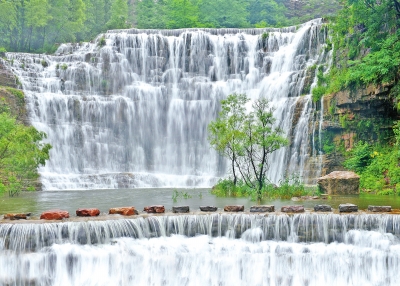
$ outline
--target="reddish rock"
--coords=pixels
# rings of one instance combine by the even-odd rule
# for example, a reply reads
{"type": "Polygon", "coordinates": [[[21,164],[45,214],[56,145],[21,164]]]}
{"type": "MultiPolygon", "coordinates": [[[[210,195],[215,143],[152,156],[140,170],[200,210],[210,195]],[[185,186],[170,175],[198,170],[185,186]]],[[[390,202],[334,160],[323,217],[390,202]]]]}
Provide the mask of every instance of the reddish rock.
{"type": "Polygon", "coordinates": [[[138,211],[133,207],[119,207],[117,208],[112,208],[109,210],[109,214],[118,214],[126,216],[135,215],[139,214],[138,213],[138,211]]]}
{"type": "Polygon", "coordinates": [[[164,213],[165,211],[165,207],[162,205],[152,205],[154,206],[150,206],[144,207],[144,211],[148,213],[164,213]]]}
{"type": "Polygon", "coordinates": [[[82,208],[84,209],[80,209],[76,210],[76,215],[81,217],[85,217],[98,216],[100,214],[100,210],[96,208],[82,208]]]}
{"type": "Polygon", "coordinates": [[[4,219],[17,220],[23,219],[27,219],[31,214],[32,213],[20,213],[16,214],[10,213],[4,215],[4,219]]]}
{"type": "Polygon", "coordinates": [[[224,211],[229,212],[243,212],[244,210],[244,206],[242,205],[229,205],[231,206],[226,206],[224,207],[224,211]]]}
{"type": "Polygon", "coordinates": [[[41,214],[40,219],[49,220],[60,220],[65,218],[69,218],[69,212],[67,211],[56,209],[54,210],[50,210],[46,211],[41,214]]]}
{"type": "Polygon", "coordinates": [[[300,213],[305,211],[304,208],[304,206],[300,205],[292,205],[290,206],[285,206],[281,207],[281,211],[283,212],[290,213],[300,213]]]}

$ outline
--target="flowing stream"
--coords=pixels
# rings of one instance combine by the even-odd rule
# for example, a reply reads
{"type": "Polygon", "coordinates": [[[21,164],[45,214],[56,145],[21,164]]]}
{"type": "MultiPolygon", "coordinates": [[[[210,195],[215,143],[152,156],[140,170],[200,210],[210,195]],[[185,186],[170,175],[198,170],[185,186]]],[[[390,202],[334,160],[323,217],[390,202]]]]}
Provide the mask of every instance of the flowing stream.
{"type": "Polygon", "coordinates": [[[209,187],[228,172],[226,161],[210,148],[207,139],[207,126],[211,120],[215,119],[220,109],[219,101],[232,93],[245,93],[251,98],[265,97],[269,99],[277,122],[291,142],[289,146],[273,153],[270,159],[269,180],[277,183],[287,174],[297,174],[306,182],[313,181],[321,167],[309,164],[310,157],[318,157],[320,153],[313,150],[315,129],[318,125],[309,91],[304,92],[305,85],[310,86],[315,79],[308,74],[307,69],[316,64],[326,64],[328,56],[324,49],[327,32],[319,18],[299,26],[279,29],[194,29],[172,30],[115,30],[99,36],[93,43],[73,44],[62,44],[54,55],[41,55],[17,53],[7,53],[9,65],[18,76],[25,92],[30,122],[38,129],[47,133],[49,142],[53,146],[49,162],[40,171],[44,190],[85,189],[107,189],[145,187],[209,187]]]}
{"type": "Polygon", "coordinates": [[[400,256],[400,215],[370,215],[304,214],[292,215],[205,214],[201,215],[152,216],[102,221],[83,221],[79,222],[0,224],[0,285],[197,285],[322,285],[397,285],[400,278],[399,260],[400,256]]]}

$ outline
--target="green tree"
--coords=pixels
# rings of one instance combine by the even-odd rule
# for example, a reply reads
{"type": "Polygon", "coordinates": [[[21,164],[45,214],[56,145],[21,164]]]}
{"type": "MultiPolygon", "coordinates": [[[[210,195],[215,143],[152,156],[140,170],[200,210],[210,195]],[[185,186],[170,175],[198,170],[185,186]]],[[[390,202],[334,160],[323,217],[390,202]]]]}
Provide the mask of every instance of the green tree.
{"type": "Polygon", "coordinates": [[[288,140],[281,136],[283,133],[281,129],[275,126],[275,119],[273,116],[273,109],[269,107],[269,103],[267,99],[261,98],[254,101],[252,108],[253,109],[248,115],[244,123],[244,128],[246,135],[246,139],[243,147],[245,151],[241,168],[240,168],[242,176],[247,185],[257,190],[259,199],[261,196],[261,192],[266,182],[266,174],[269,168],[268,161],[270,154],[288,144],[288,140]]]}
{"type": "Polygon", "coordinates": [[[166,23],[166,27],[170,29],[195,27],[198,25],[199,13],[199,9],[197,4],[192,0],[165,0],[165,13],[167,18],[166,23]]]}
{"type": "Polygon", "coordinates": [[[165,9],[166,9],[164,1],[160,0],[159,1],[151,0],[141,0],[137,5],[136,17],[137,21],[137,27],[141,29],[149,28],[154,29],[166,29],[166,24],[165,9]]]}
{"type": "Polygon", "coordinates": [[[269,107],[269,103],[267,99],[263,98],[258,99],[253,102],[251,111],[247,112],[245,106],[248,101],[246,95],[240,94],[232,94],[225,100],[221,102],[221,109],[220,116],[209,124],[209,139],[211,146],[223,156],[227,157],[231,162],[231,166],[235,185],[237,180],[238,174],[248,187],[256,191],[258,199],[261,199],[263,189],[267,181],[266,174],[269,168],[268,159],[271,153],[284,146],[289,142],[282,136],[282,132],[279,128],[275,126],[275,119],[273,116],[273,110],[269,107]]]}
{"type": "Polygon", "coordinates": [[[240,0],[203,0],[199,6],[199,11],[200,15],[199,18],[203,24],[210,27],[223,28],[241,28],[250,26],[247,20],[249,13],[247,9],[248,5],[248,1],[240,0]]]}
{"type": "Polygon", "coordinates": [[[248,101],[248,100],[245,94],[232,94],[227,97],[227,99],[221,101],[221,111],[217,119],[209,124],[208,128],[209,132],[209,141],[211,146],[223,156],[228,158],[231,163],[231,169],[233,177],[233,185],[237,184],[237,171],[236,169],[239,162],[239,158],[243,155],[243,142],[245,135],[243,128],[243,123],[246,117],[246,112],[245,105],[248,101]]]}
{"type": "Polygon", "coordinates": [[[40,165],[44,165],[45,161],[49,159],[49,151],[52,146],[40,142],[46,137],[45,133],[37,131],[34,127],[30,127],[17,123],[15,119],[11,117],[6,113],[0,113],[0,175],[1,179],[0,187],[0,191],[7,191],[11,197],[17,194],[22,190],[34,190],[34,182],[38,177],[37,169],[40,165]]]}
{"type": "Polygon", "coordinates": [[[110,29],[121,29],[128,28],[128,22],[129,12],[127,0],[114,0],[114,1],[111,6],[111,15],[109,20],[107,23],[107,27],[110,29]]]}

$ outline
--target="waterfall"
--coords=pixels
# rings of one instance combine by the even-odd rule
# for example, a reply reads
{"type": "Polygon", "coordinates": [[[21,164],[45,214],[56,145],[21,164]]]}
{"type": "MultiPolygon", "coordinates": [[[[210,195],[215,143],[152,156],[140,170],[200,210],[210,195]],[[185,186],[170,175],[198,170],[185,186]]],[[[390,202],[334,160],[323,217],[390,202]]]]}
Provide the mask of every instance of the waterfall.
{"type": "Polygon", "coordinates": [[[312,180],[309,175],[307,160],[312,157],[310,120],[313,109],[310,94],[302,94],[307,68],[324,62],[323,49],[326,37],[326,29],[319,18],[299,26],[279,29],[185,29],[169,31],[159,30],[113,30],[99,36],[93,43],[73,44],[62,44],[54,55],[39,55],[16,53],[6,53],[10,66],[18,76],[24,90],[31,123],[38,129],[47,133],[47,141],[53,145],[48,163],[39,170],[44,190],[150,187],[209,187],[228,172],[226,161],[210,148],[207,138],[207,124],[217,116],[220,109],[219,101],[232,93],[246,93],[252,100],[263,96],[269,100],[278,124],[291,140],[291,145],[274,152],[270,159],[268,178],[276,183],[287,174],[298,173],[306,181],[312,180]]]}
{"type": "Polygon", "coordinates": [[[133,283],[140,285],[309,285],[360,285],[397,285],[400,278],[400,215],[374,215],[362,214],[352,215],[324,214],[272,215],[226,214],[206,214],[201,215],[152,216],[102,221],[91,221],[48,223],[0,223],[0,285],[129,285],[133,283]]]}

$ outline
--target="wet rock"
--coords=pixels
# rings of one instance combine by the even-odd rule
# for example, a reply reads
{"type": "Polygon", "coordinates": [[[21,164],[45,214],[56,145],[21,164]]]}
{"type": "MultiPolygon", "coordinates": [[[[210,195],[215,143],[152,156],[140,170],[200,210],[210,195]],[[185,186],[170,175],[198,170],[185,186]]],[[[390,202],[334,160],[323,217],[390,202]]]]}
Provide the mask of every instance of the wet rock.
{"type": "Polygon", "coordinates": [[[334,171],[327,175],[322,177],[318,178],[317,183],[321,191],[330,195],[340,195],[355,194],[359,194],[359,184],[360,178],[357,174],[353,172],[343,171],[334,171]]]}
{"type": "Polygon", "coordinates": [[[16,214],[12,213],[9,213],[4,215],[4,219],[17,220],[23,219],[27,219],[31,214],[32,213],[20,213],[16,214]]]}
{"type": "Polygon", "coordinates": [[[100,210],[96,208],[84,208],[76,210],[76,215],[82,217],[87,217],[98,216],[100,214],[100,210]]]}
{"type": "Polygon", "coordinates": [[[189,211],[189,206],[176,206],[178,207],[173,207],[172,209],[174,214],[175,213],[188,213],[189,211]]]}
{"type": "Polygon", "coordinates": [[[251,206],[250,208],[250,212],[274,212],[275,210],[274,205],[259,205],[257,206],[251,206]]]}
{"type": "Polygon", "coordinates": [[[358,207],[357,205],[346,203],[348,204],[340,204],[339,207],[339,212],[356,212],[358,211],[358,207]]]}
{"type": "Polygon", "coordinates": [[[368,211],[375,212],[391,212],[391,206],[375,206],[369,205],[368,207],[368,211]]]}
{"type": "Polygon", "coordinates": [[[144,207],[144,211],[148,213],[164,213],[165,211],[165,207],[162,205],[152,205],[154,206],[150,206],[144,207]]]}
{"type": "Polygon", "coordinates": [[[291,200],[294,201],[298,201],[301,199],[298,197],[292,197],[291,200]]]}
{"type": "Polygon", "coordinates": [[[46,211],[41,214],[40,219],[49,220],[61,220],[65,218],[69,218],[69,212],[64,210],[54,209],[56,210],[50,210],[46,211]]]}
{"type": "Polygon", "coordinates": [[[244,210],[244,205],[229,205],[224,207],[224,211],[229,212],[243,212],[244,210]]]}
{"type": "Polygon", "coordinates": [[[138,211],[133,207],[120,207],[116,208],[110,208],[109,213],[110,214],[118,214],[126,216],[137,215],[138,213],[138,211]]]}
{"type": "Polygon", "coordinates": [[[332,211],[332,207],[329,205],[315,205],[314,207],[314,211],[319,212],[330,212],[332,211]]]}
{"type": "Polygon", "coordinates": [[[200,206],[200,210],[204,212],[215,212],[217,211],[217,207],[211,206],[200,206]]]}
{"type": "Polygon", "coordinates": [[[292,205],[290,206],[282,206],[281,209],[282,212],[291,213],[300,213],[305,211],[304,206],[300,205],[292,205]]]}

